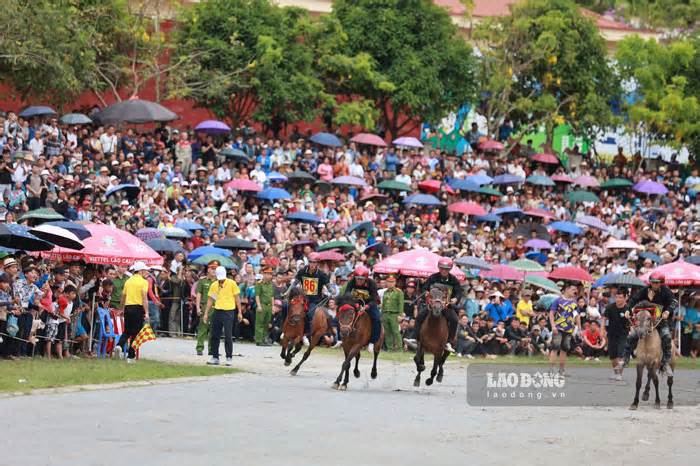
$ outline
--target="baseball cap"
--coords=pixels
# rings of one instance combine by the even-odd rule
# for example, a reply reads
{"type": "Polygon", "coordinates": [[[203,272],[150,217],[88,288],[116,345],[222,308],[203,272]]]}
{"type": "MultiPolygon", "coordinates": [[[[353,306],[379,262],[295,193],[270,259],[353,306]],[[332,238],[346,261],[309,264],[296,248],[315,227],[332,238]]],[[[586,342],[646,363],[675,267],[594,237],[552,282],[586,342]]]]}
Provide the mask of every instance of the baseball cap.
{"type": "Polygon", "coordinates": [[[226,269],[222,266],[218,266],[216,269],[216,279],[218,280],[222,280],[226,279],[227,274],[226,269]]]}
{"type": "Polygon", "coordinates": [[[140,261],[136,261],[131,268],[133,272],[138,272],[144,270],[148,270],[148,267],[144,262],[140,261]]]}

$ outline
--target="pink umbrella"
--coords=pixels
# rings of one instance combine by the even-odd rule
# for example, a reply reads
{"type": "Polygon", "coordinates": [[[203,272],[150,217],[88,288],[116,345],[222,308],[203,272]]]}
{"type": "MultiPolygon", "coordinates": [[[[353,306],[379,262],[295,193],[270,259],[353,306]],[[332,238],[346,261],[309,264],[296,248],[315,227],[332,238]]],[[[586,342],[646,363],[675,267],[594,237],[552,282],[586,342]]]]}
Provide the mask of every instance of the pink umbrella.
{"type": "Polygon", "coordinates": [[[694,265],[684,261],[682,259],[675,262],[666,264],[658,267],[640,277],[641,281],[648,282],[650,273],[659,272],[664,275],[665,283],[667,286],[677,287],[700,286],[700,266],[694,265]]]}
{"type": "Polygon", "coordinates": [[[454,194],[454,190],[447,184],[443,185],[443,183],[439,180],[429,179],[431,180],[426,180],[418,183],[418,188],[426,192],[436,193],[443,189],[450,194],[454,194]]]}
{"type": "Polygon", "coordinates": [[[535,161],[546,164],[550,164],[557,165],[560,163],[558,158],[556,155],[547,153],[540,153],[532,155],[532,160],[535,161]]]}
{"type": "Polygon", "coordinates": [[[493,140],[487,140],[485,141],[480,143],[478,147],[482,150],[485,151],[501,151],[504,149],[504,145],[501,143],[497,141],[493,140]]]}
{"type": "Polygon", "coordinates": [[[552,176],[551,175],[551,179],[556,182],[567,183],[573,183],[574,181],[573,179],[566,175],[557,174],[552,176]]]}
{"type": "Polygon", "coordinates": [[[92,236],[83,240],[84,248],[79,251],[58,247],[41,253],[42,257],[55,260],[70,261],[82,261],[93,264],[130,266],[136,261],[143,261],[150,265],[160,265],[164,262],[161,256],[137,237],[126,231],[103,224],[86,224],[85,226],[92,236]]]}
{"type": "Polygon", "coordinates": [[[529,216],[545,218],[546,219],[554,219],[555,217],[554,213],[550,211],[544,209],[534,208],[536,209],[531,209],[524,211],[524,214],[529,216]]]}
{"type": "Polygon", "coordinates": [[[478,204],[473,202],[460,201],[452,204],[448,205],[448,211],[453,212],[460,213],[466,215],[483,216],[487,214],[486,210],[478,204]]]}
{"type": "MultiPolygon", "coordinates": [[[[376,264],[373,269],[375,273],[384,274],[397,274],[416,277],[427,277],[438,271],[438,261],[442,257],[427,250],[417,249],[406,251],[390,256],[376,264]]],[[[459,268],[453,267],[450,273],[460,280],[464,280],[466,276],[459,268]]]]}
{"type": "Polygon", "coordinates": [[[345,261],[345,256],[336,250],[329,250],[317,253],[316,256],[317,260],[322,261],[345,261]]]}
{"type": "Polygon", "coordinates": [[[385,142],[380,136],[374,134],[368,133],[359,133],[352,138],[351,141],[356,143],[377,146],[382,147],[386,147],[387,144],[385,142]]]}
{"type": "Polygon", "coordinates": [[[259,192],[263,190],[263,187],[251,180],[245,179],[234,179],[223,186],[227,190],[259,192]]]}
{"type": "Polygon", "coordinates": [[[559,267],[552,271],[547,277],[553,280],[567,280],[571,281],[592,282],[594,281],[591,275],[585,270],[579,267],[575,266],[562,266],[564,267],[559,267]]]}
{"type": "Polygon", "coordinates": [[[393,143],[394,145],[399,146],[415,148],[422,148],[423,144],[417,139],[413,137],[401,137],[394,140],[393,143]]]}
{"type": "Polygon", "coordinates": [[[491,270],[482,270],[478,273],[481,277],[491,279],[495,279],[507,281],[522,281],[524,277],[524,273],[510,266],[501,264],[491,264],[491,270]]]}
{"type": "Polygon", "coordinates": [[[643,249],[643,247],[634,241],[630,240],[616,240],[612,239],[605,244],[605,248],[610,249],[643,249]]]}
{"type": "Polygon", "coordinates": [[[594,177],[585,175],[584,176],[580,176],[573,180],[573,183],[580,186],[587,187],[599,187],[600,185],[599,181],[594,177]]]}

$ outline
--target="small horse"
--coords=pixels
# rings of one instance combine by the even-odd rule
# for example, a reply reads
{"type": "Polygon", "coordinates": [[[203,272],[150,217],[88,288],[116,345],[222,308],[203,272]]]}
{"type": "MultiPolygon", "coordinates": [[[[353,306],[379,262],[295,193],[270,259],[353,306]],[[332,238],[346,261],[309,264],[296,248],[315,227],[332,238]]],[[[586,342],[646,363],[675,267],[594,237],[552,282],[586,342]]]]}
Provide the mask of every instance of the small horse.
{"type": "Polygon", "coordinates": [[[433,287],[426,296],[429,313],[418,332],[420,337],[414,360],[416,365],[417,373],[414,380],[414,387],[420,387],[421,372],[425,370],[425,365],[424,356],[426,351],[433,355],[433,365],[430,376],[425,382],[428,386],[432,385],[434,377],[440,383],[443,378],[443,366],[446,360],[449,355],[449,351],[445,350],[445,346],[448,340],[448,324],[442,313],[446,303],[446,295],[443,290],[437,287],[433,287]]]}
{"type": "MultiPolygon", "coordinates": [[[[358,367],[361,349],[369,344],[371,333],[371,318],[364,310],[364,303],[357,301],[353,296],[345,295],[338,299],[338,309],[337,313],[345,358],[339,374],[331,388],[338,390],[347,390],[347,385],[349,381],[349,371],[352,359],[355,358],[355,367],[353,371],[355,378],[360,378],[360,372],[358,367]]],[[[373,364],[371,371],[371,379],[377,379],[377,358],[383,344],[384,336],[383,325],[380,330],[380,336],[374,347],[373,364]]]]}
{"type": "MultiPolygon", "coordinates": [[[[281,358],[285,360],[285,366],[289,366],[294,356],[301,350],[304,333],[304,322],[307,306],[306,298],[303,295],[299,294],[290,299],[288,309],[288,313],[282,327],[283,336],[281,342],[282,349],[280,355],[281,358]]],[[[290,372],[291,375],[297,375],[299,369],[309,356],[312,350],[317,346],[323,335],[330,331],[330,321],[324,309],[320,306],[315,309],[311,324],[311,334],[310,343],[301,360],[290,372]]]]}
{"type": "MultiPolygon", "coordinates": [[[[662,356],[661,339],[655,328],[655,320],[649,310],[655,306],[650,303],[641,302],[634,311],[635,323],[633,330],[640,335],[635,354],[637,359],[637,370],[635,398],[630,406],[630,410],[637,410],[639,402],[639,394],[642,383],[644,369],[646,368],[648,377],[642,400],[646,402],[649,398],[650,382],[654,382],[655,394],[654,408],[660,409],[659,382],[658,371],[662,356]]],[[[672,391],[673,375],[667,377],[668,392],[667,409],[673,409],[673,396],[672,391]]],[[[670,365],[675,370],[675,361],[673,356],[670,365]]]]}

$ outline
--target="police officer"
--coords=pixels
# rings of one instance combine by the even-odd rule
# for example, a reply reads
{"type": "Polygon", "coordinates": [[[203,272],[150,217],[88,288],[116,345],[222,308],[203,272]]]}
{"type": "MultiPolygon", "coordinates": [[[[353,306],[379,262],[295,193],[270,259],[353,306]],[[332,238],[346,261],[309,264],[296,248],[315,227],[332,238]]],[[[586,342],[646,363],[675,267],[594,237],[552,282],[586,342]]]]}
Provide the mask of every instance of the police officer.
{"type": "MultiPolygon", "coordinates": [[[[441,258],[438,263],[438,272],[430,276],[424,285],[424,291],[429,291],[432,286],[437,285],[446,289],[449,305],[445,306],[442,312],[448,323],[448,341],[445,346],[446,351],[454,352],[451,342],[455,339],[458,323],[458,317],[455,308],[456,304],[461,300],[462,294],[462,288],[457,278],[450,274],[453,264],[451,259],[447,258],[441,258]]],[[[428,310],[426,306],[421,306],[416,321],[416,330],[417,338],[420,339],[420,330],[423,322],[427,316],[428,310]]]]}
{"type": "Polygon", "coordinates": [[[272,279],[273,269],[269,266],[265,266],[262,270],[262,280],[255,285],[256,314],[255,321],[255,337],[256,345],[261,346],[268,346],[267,337],[272,317],[272,309],[274,294],[272,279]]]}
{"type": "Polygon", "coordinates": [[[370,340],[367,349],[370,353],[374,353],[374,345],[377,341],[380,335],[381,327],[380,315],[378,306],[380,302],[377,285],[374,280],[369,278],[369,270],[365,267],[361,265],[356,267],[352,277],[345,286],[344,294],[349,294],[357,299],[361,299],[365,303],[367,312],[371,319],[372,328],[370,340]]]}
{"type": "Polygon", "coordinates": [[[382,308],[381,321],[385,329],[386,343],[387,348],[392,351],[396,351],[402,347],[402,342],[398,320],[398,316],[404,311],[404,292],[396,287],[396,277],[390,275],[386,280],[387,288],[382,297],[381,310],[382,308]]]}
{"type": "Polygon", "coordinates": [[[309,256],[309,265],[300,270],[283,296],[285,297],[289,296],[290,292],[299,285],[301,286],[301,292],[306,298],[308,302],[308,309],[305,320],[305,334],[303,341],[305,346],[309,346],[308,335],[310,332],[310,325],[315,309],[323,298],[326,287],[330,282],[329,276],[320,270],[317,255],[318,254],[314,253],[309,256]]]}

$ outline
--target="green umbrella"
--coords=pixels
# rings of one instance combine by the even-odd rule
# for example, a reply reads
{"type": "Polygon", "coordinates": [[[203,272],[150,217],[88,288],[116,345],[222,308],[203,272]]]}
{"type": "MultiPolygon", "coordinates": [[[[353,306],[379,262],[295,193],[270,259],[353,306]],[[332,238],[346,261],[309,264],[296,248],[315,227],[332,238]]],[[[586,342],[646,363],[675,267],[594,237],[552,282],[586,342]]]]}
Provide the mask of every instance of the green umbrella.
{"type": "Polygon", "coordinates": [[[551,280],[544,277],[539,276],[535,275],[529,275],[524,278],[524,282],[547,291],[553,292],[557,294],[561,294],[561,289],[551,280]]]}
{"type": "Polygon", "coordinates": [[[600,185],[600,189],[608,189],[623,188],[632,186],[633,182],[627,179],[621,178],[613,178],[606,181],[600,185]]]}
{"type": "Polygon", "coordinates": [[[559,296],[556,294],[546,294],[541,296],[535,304],[536,307],[539,308],[547,310],[551,307],[551,305],[559,296]]]}
{"type": "Polygon", "coordinates": [[[579,190],[580,191],[573,191],[567,194],[567,198],[571,203],[587,202],[596,203],[600,202],[599,198],[592,192],[579,190]]]}
{"type": "Polygon", "coordinates": [[[192,262],[197,265],[202,265],[206,266],[211,262],[215,260],[219,262],[221,266],[222,266],[228,269],[238,269],[237,265],[229,258],[223,256],[218,254],[204,254],[192,262]]]}
{"type": "Polygon", "coordinates": [[[509,265],[517,270],[525,272],[540,272],[545,270],[538,262],[528,259],[520,259],[515,261],[510,262],[509,265]]]}
{"type": "Polygon", "coordinates": [[[487,195],[496,196],[502,197],[503,195],[501,192],[491,186],[483,186],[479,188],[478,193],[487,195]]]}
{"type": "Polygon", "coordinates": [[[353,250],[355,246],[351,243],[346,241],[332,241],[322,245],[317,248],[317,251],[323,251],[335,249],[348,250],[353,250]]]}
{"type": "Polygon", "coordinates": [[[407,184],[394,180],[384,180],[376,186],[380,189],[399,191],[411,192],[412,191],[411,187],[407,184]]]}
{"type": "Polygon", "coordinates": [[[51,208],[42,208],[34,210],[28,212],[19,218],[19,221],[29,220],[30,225],[34,226],[42,223],[48,221],[61,220],[65,220],[65,217],[57,212],[51,208]]]}

